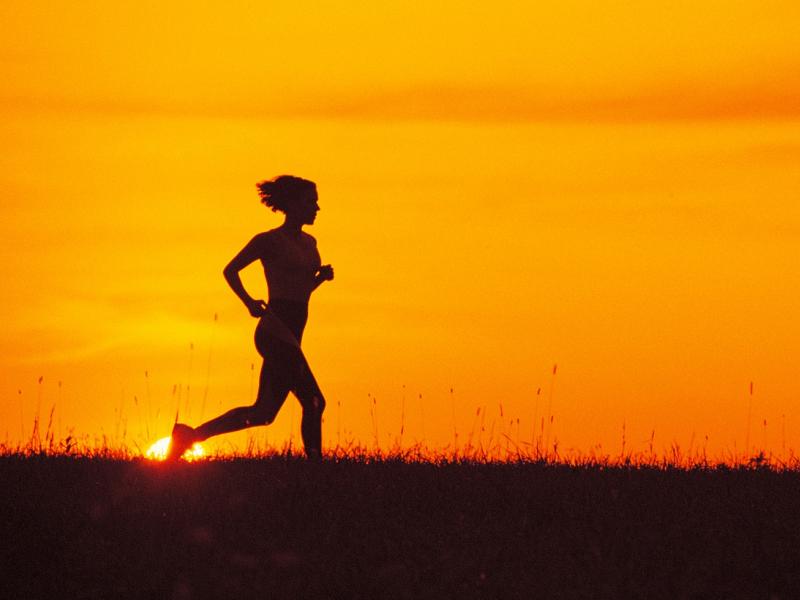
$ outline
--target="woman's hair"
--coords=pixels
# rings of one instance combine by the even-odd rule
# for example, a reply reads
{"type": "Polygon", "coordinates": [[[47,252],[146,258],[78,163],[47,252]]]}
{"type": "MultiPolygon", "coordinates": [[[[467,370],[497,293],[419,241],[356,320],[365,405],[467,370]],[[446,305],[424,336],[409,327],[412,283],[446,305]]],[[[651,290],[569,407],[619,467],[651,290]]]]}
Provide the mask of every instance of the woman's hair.
{"type": "Polygon", "coordinates": [[[270,180],[262,181],[256,184],[261,202],[274,211],[286,212],[288,207],[292,205],[296,200],[300,196],[316,189],[315,183],[305,179],[289,175],[282,175],[270,180]]]}

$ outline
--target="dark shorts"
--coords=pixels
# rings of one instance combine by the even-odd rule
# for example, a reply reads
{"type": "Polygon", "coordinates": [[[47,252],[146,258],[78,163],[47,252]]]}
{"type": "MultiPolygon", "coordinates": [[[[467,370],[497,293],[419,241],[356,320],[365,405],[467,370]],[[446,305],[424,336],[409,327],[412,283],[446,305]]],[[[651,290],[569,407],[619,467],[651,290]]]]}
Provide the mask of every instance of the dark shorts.
{"type": "MultiPolygon", "coordinates": [[[[322,393],[301,349],[268,333],[260,320],[255,332],[255,345],[263,360],[256,404],[267,404],[276,415],[289,392],[293,392],[305,407],[306,402],[322,402],[322,393]]],[[[270,308],[275,315],[283,321],[300,342],[307,317],[307,305],[298,302],[284,301],[269,301],[270,308]]]]}

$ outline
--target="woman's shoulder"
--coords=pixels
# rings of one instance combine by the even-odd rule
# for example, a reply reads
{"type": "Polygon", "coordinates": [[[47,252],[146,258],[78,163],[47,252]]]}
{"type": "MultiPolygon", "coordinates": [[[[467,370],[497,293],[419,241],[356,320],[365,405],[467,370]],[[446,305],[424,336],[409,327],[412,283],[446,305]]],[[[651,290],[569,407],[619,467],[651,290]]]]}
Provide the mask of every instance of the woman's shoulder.
{"type": "Polygon", "coordinates": [[[259,252],[260,255],[265,255],[270,253],[272,249],[274,249],[278,240],[276,233],[277,230],[273,229],[268,231],[258,233],[254,235],[248,245],[259,252]]]}
{"type": "MultiPolygon", "coordinates": [[[[289,241],[284,232],[280,228],[276,228],[258,234],[253,238],[253,242],[263,247],[285,246],[289,241]]],[[[301,230],[301,240],[307,244],[316,246],[316,239],[311,235],[301,230]]]]}
{"type": "Polygon", "coordinates": [[[258,233],[254,236],[253,240],[262,243],[270,243],[280,238],[281,236],[280,232],[277,228],[266,231],[258,233]]]}

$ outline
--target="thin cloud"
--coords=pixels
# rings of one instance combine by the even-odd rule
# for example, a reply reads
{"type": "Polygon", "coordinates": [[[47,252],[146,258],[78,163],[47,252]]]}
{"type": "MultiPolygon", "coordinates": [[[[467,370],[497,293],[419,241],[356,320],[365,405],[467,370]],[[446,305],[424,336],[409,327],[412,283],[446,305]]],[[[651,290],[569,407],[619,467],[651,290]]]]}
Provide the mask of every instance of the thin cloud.
{"type": "Polygon", "coordinates": [[[219,101],[207,98],[163,100],[130,98],[34,97],[0,97],[0,105],[7,111],[48,111],[85,114],[187,116],[242,118],[320,118],[393,121],[404,120],[472,122],[519,122],[574,121],[587,122],[752,119],[800,119],[800,82],[787,82],[781,86],[752,84],[726,85],[679,85],[655,89],[642,88],[630,91],[561,91],[550,88],[543,88],[484,85],[419,85],[377,90],[356,90],[350,93],[285,94],[281,99],[270,99],[258,102],[229,100],[219,101]]]}

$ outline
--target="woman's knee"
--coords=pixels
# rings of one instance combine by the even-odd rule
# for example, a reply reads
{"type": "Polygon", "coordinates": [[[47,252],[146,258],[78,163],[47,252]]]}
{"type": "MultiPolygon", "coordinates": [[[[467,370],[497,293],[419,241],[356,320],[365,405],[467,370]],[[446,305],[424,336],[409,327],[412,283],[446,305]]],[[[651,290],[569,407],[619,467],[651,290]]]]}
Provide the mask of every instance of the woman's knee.
{"type": "Polygon", "coordinates": [[[304,410],[310,411],[313,413],[321,416],[325,408],[326,404],[325,400],[321,393],[314,393],[316,394],[311,394],[302,402],[304,410]]]}
{"type": "Polygon", "coordinates": [[[254,425],[270,425],[275,419],[276,415],[275,411],[269,409],[269,408],[256,403],[251,407],[250,422],[254,425]]]}

